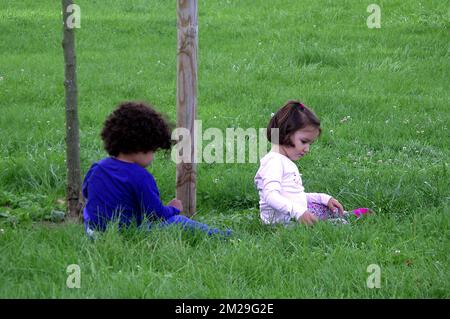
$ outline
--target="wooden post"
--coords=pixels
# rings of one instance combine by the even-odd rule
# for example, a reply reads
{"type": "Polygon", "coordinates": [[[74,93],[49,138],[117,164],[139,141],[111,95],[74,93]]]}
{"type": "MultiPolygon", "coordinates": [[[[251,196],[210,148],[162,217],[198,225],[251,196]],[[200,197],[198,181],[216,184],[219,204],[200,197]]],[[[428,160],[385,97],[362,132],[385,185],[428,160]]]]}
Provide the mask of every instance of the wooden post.
{"type": "Polygon", "coordinates": [[[194,149],[196,145],[194,131],[194,125],[196,117],[197,99],[197,67],[198,25],[197,0],[177,0],[177,20],[178,37],[177,60],[177,126],[187,128],[190,132],[191,142],[190,163],[183,162],[177,164],[176,173],[176,197],[181,200],[184,208],[184,213],[188,216],[194,215],[196,208],[196,171],[195,154],[194,149]]]}
{"type": "Polygon", "coordinates": [[[64,84],[65,88],[66,132],[66,152],[67,174],[67,192],[66,196],[67,200],[69,217],[76,218],[80,216],[81,204],[81,186],[79,138],[77,103],[76,63],[74,27],[72,17],[68,11],[68,7],[73,4],[73,0],[62,0],[63,22],[63,37],[62,44],[64,53],[65,69],[65,77],[64,84]]]}

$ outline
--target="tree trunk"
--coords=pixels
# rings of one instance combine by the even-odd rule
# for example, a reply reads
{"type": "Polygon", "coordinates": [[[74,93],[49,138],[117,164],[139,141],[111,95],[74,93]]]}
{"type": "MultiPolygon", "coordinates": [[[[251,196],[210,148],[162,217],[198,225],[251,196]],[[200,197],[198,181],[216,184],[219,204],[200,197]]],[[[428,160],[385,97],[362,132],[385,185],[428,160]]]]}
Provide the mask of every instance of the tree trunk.
{"type": "Polygon", "coordinates": [[[62,0],[63,20],[64,27],[63,30],[63,39],[62,44],[64,52],[65,68],[65,79],[64,83],[65,89],[66,117],[66,152],[67,174],[67,200],[69,217],[76,218],[80,217],[81,203],[81,184],[79,138],[77,103],[76,63],[75,46],[75,36],[73,27],[68,24],[70,13],[67,12],[67,7],[74,2],[71,0],[62,0]]]}
{"type": "Polygon", "coordinates": [[[193,215],[196,209],[196,167],[194,150],[196,145],[196,136],[194,136],[194,125],[196,117],[197,99],[197,65],[198,29],[197,0],[177,0],[178,38],[177,61],[177,126],[186,128],[190,131],[191,143],[190,162],[177,164],[176,187],[176,197],[181,200],[184,208],[184,213],[189,216],[193,215]]]}

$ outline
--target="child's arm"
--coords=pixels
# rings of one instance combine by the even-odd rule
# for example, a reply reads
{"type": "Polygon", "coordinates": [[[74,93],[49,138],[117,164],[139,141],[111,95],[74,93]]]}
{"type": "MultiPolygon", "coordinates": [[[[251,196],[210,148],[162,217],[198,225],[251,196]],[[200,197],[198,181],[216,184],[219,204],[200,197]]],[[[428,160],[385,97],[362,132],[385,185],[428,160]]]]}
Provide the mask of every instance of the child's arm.
{"type": "Polygon", "coordinates": [[[181,201],[175,198],[176,199],[171,200],[168,204],[167,206],[171,206],[176,208],[180,211],[183,211],[183,206],[181,201]]]}
{"type": "Polygon", "coordinates": [[[144,178],[139,188],[138,193],[140,195],[141,211],[145,213],[145,215],[150,217],[156,214],[156,216],[163,219],[167,219],[175,215],[180,215],[180,210],[175,207],[171,205],[166,206],[162,203],[158,189],[155,181],[153,177],[149,174],[149,178],[144,178]]]}
{"type": "Polygon", "coordinates": [[[287,214],[294,218],[298,220],[303,214],[306,210],[306,207],[302,207],[299,204],[295,203],[281,195],[281,188],[280,184],[276,185],[277,183],[273,182],[269,183],[265,189],[263,189],[263,194],[265,202],[275,210],[284,213],[282,214],[287,214]]]}
{"type": "Polygon", "coordinates": [[[312,225],[318,221],[318,218],[313,214],[309,211],[305,211],[303,215],[297,220],[300,224],[301,223],[308,225],[312,225]]]}
{"type": "Polygon", "coordinates": [[[326,206],[331,198],[333,197],[329,195],[322,193],[306,193],[307,202],[310,203],[316,203],[321,204],[326,206]]]}

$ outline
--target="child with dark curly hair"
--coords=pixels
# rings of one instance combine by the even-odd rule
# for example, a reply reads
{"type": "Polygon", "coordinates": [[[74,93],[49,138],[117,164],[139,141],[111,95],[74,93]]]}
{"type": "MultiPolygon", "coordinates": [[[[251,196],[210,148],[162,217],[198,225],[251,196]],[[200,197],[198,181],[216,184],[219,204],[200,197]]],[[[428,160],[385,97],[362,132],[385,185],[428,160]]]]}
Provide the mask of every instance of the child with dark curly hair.
{"type": "MultiPolygon", "coordinates": [[[[158,220],[162,221],[161,225],[180,224],[185,228],[202,230],[210,235],[214,233],[225,234],[216,229],[192,220],[180,214],[183,209],[181,201],[177,199],[171,200],[167,206],[163,205],[154,177],[145,168],[152,162],[154,152],[160,149],[168,150],[172,147],[171,128],[164,118],[150,106],[141,102],[124,102],[106,119],[101,135],[106,150],[110,156],[92,165],[85,177],[82,188],[83,195],[86,200],[86,205],[83,213],[85,229],[89,236],[93,235],[95,230],[104,231],[108,223],[112,221],[118,222],[120,228],[127,227],[133,223],[140,227],[150,228],[152,222],[158,220]]],[[[226,235],[231,234],[228,230],[226,235]]]]}

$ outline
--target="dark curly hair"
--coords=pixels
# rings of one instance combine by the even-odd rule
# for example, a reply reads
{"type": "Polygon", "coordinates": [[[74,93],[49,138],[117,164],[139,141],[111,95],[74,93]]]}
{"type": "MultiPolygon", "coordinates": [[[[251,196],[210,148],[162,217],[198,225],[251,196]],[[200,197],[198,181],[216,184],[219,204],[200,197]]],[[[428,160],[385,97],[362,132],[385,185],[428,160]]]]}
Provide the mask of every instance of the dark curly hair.
{"type": "Polygon", "coordinates": [[[101,134],[105,149],[110,156],[117,156],[121,153],[128,154],[142,152],[155,151],[159,149],[169,150],[172,146],[171,131],[173,125],[164,118],[163,115],[154,110],[152,106],[142,102],[127,101],[122,103],[109,115],[104,124],[101,134]]]}
{"type": "Polygon", "coordinates": [[[321,134],[320,121],[314,112],[297,100],[289,100],[277,112],[271,119],[267,128],[267,137],[268,141],[272,142],[272,129],[278,129],[279,145],[294,146],[289,138],[298,130],[304,128],[307,126],[312,126],[318,129],[321,134]]]}

